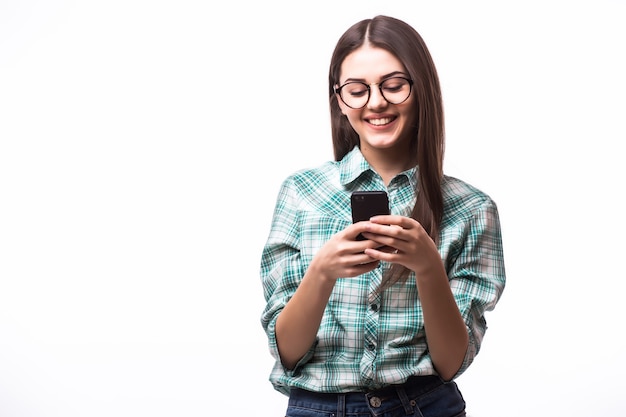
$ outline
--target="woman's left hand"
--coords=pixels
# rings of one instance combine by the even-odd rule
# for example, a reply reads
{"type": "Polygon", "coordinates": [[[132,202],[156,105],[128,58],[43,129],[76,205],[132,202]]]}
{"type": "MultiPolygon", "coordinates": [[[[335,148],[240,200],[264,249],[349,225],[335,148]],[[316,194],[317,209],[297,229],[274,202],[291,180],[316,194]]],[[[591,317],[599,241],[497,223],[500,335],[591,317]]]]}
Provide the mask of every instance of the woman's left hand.
{"type": "Polygon", "coordinates": [[[364,237],[381,245],[378,249],[366,249],[365,254],[375,259],[400,264],[415,272],[419,275],[442,263],[435,244],[421,224],[412,218],[398,215],[384,215],[371,218],[366,232],[362,233],[364,237]]]}

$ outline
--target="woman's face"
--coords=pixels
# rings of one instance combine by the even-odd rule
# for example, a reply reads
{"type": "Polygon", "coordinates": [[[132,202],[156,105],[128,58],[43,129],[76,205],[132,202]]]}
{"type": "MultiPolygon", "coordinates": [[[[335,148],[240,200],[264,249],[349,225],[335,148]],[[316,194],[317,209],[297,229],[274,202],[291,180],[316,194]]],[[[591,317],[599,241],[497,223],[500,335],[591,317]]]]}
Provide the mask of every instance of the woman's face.
{"type": "MultiPolygon", "coordinates": [[[[342,112],[359,136],[362,152],[373,152],[377,150],[406,149],[410,146],[411,135],[417,122],[416,118],[414,93],[410,92],[409,98],[399,104],[392,104],[383,97],[379,86],[381,82],[394,77],[399,77],[410,78],[401,62],[387,50],[366,44],[348,55],[342,63],[339,83],[336,87],[344,86],[341,91],[346,100],[357,100],[357,105],[353,102],[348,102],[354,107],[363,104],[358,102],[359,96],[364,94],[362,100],[366,100],[366,91],[358,84],[350,84],[343,86],[348,82],[356,81],[370,85],[369,99],[363,108],[357,109],[349,107],[337,94],[337,99],[342,112]]],[[[386,97],[395,102],[399,101],[397,90],[400,86],[391,80],[385,83],[383,87],[386,97]]],[[[401,78],[394,79],[402,82],[401,78]]],[[[399,98],[403,98],[401,92],[399,98]]]]}

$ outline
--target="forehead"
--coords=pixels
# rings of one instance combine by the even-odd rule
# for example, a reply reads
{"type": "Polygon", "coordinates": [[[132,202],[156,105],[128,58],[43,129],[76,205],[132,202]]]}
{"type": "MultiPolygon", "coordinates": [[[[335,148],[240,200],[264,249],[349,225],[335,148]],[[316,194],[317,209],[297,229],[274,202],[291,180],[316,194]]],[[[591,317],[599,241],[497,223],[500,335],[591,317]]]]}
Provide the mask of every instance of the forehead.
{"type": "Polygon", "coordinates": [[[365,44],[348,55],[341,64],[341,71],[340,78],[342,81],[346,79],[361,79],[373,82],[377,81],[382,77],[388,74],[399,71],[407,72],[400,60],[390,52],[384,49],[365,44]]]}

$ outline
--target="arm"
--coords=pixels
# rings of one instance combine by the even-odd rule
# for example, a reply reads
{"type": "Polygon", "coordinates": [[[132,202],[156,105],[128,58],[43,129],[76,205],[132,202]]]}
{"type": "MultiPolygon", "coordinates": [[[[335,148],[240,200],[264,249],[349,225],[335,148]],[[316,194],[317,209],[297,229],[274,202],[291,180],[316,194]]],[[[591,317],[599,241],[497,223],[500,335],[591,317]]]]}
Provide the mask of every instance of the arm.
{"type": "Polygon", "coordinates": [[[268,336],[271,353],[288,370],[293,370],[298,362],[310,351],[315,342],[323,315],[337,279],[342,278],[354,277],[374,269],[379,263],[363,253],[366,248],[374,246],[372,242],[355,240],[357,235],[365,230],[363,224],[352,224],[345,229],[336,233],[319,248],[308,265],[303,265],[300,250],[303,242],[318,236],[302,235],[304,230],[300,224],[299,205],[302,200],[295,186],[288,181],[283,185],[276,206],[270,234],[262,255],[261,270],[262,283],[267,304],[262,316],[262,324],[268,336]]]}
{"type": "Polygon", "coordinates": [[[300,284],[292,297],[278,317],[276,324],[276,339],[282,363],[287,369],[292,369],[311,347],[314,342],[327,304],[337,279],[355,277],[370,271],[377,267],[378,262],[374,260],[364,253],[365,249],[373,247],[376,243],[369,241],[356,241],[356,236],[363,231],[363,223],[348,226],[348,227],[335,235],[319,250],[312,260],[300,284]]]}
{"type": "Polygon", "coordinates": [[[416,283],[423,311],[426,337],[430,355],[437,372],[445,380],[451,380],[461,367],[469,344],[469,338],[468,331],[455,300],[442,262],[436,249],[428,251],[428,256],[433,258],[428,262],[424,262],[425,267],[416,272],[416,283]]]}
{"type": "Polygon", "coordinates": [[[295,293],[278,317],[276,323],[276,338],[281,361],[287,369],[293,369],[313,344],[326,306],[335,283],[333,279],[326,278],[313,267],[309,267],[295,293]]]}

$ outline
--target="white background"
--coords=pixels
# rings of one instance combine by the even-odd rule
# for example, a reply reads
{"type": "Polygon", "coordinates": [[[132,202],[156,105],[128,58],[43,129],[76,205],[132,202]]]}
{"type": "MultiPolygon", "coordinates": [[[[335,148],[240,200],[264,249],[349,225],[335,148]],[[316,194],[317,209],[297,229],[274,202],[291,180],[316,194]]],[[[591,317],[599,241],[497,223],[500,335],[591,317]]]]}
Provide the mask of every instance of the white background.
{"type": "Polygon", "coordinates": [[[355,21],[385,13],[406,20],[422,34],[434,57],[442,83],[447,117],[446,172],[478,186],[497,201],[501,216],[508,284],[499,306],[486,317],[490,327],[474,365],[458,380],[472,417],[551,416],[624,416],[623,375],[626,371],[624,327],[624,184],[626,8],[622,0],[509,2],[499,1],[320,1],[305,3],[283,1],[142,1],[0,0],[0,417],[201,416],[283,416],[287,399],[273,390],[267,380],[272,363],[259,320],[264,303],[257,269],[280,182],[292,171],[332,159],[326,80],[331,52],[339,36],[355,21]]]}

